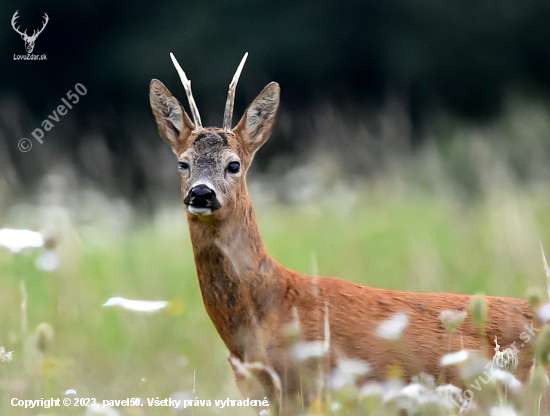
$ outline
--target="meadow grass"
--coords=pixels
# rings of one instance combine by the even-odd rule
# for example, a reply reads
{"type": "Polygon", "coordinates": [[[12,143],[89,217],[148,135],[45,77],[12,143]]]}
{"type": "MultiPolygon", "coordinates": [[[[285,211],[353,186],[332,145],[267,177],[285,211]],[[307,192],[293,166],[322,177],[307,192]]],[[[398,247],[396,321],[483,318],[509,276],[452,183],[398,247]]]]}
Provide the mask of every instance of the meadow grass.
{"type": "MultiPolygon", "coordinates": [[[[66,389],[75,389],[79,397],[94,397],[99,400],[132,397],[169,397],[178,392],[191,398],[214,399],[239,398],[226,357],[227,352],[202,306],[183,207],[174,206],[160,211],[155,218],[115,231],[90,225],[76,227],[73,234],[63,231],[57,249],[61,258],[61,266],[53,272],[40,271],[34,263],[39,251],[16,255],[3,250],[0,254],[1,291],[0,298],[0,343],[14,352],[12,363],[0,367],[0,414],[36,414],[40,411],[11,407],[10,398],[64,397],[66,389]],[[136,299],[168,300],[169,306],[158,313],[142,314],[118,308],[101,307],[112,295],[136,299]],[[50,324],[55,336],[41,350],[37,345],[36,327],[43,322],[50,324]],[[28,294],[27,308],[28,332],[22,333],[21,280],[28,294]]],[[[340,215],[322,201],[296,206],[261,204],[257,210],[260,227],[266,246],[274,258],[291,269],[310,274],[315,266],[321,275],[341,277],[357,283],[390,289],[476,293],[522,297],[528,286],[546,286],[538,242],[550,241],[550,208],[545,202],[523,195],[515,197],[514,202],[529,200],[530,212],[518,211],[538,234],[515,236],[501,229],[514,225],[494,222],[505,214],[486,199],[449,200],[427,192],[418,192],[382,197],[375,189],[379,184],[358,189],[356,203],[346,215],[340,215]],[[506,239],[520,238],[530,246],[514,253],[515,243],[506,239]]],[[[169,408],[120,408],[121,414],[174,414],[169,408]]],[[[240,409],[221,409],[203,408],[203,414],[240,414],[240,409]]],[[[83,414],[84,409],[69,408],[61,410],[50,409],[53,414],[83,414]]]]}

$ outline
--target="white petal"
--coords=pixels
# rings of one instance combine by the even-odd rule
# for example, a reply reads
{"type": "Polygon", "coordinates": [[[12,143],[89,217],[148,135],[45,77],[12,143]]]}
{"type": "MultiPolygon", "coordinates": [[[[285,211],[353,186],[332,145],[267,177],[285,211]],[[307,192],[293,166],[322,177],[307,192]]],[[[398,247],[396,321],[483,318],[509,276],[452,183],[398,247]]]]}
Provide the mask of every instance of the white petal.
{"type": "Polygon", "coordinates": [[[376,333],[378,337],[387,339],[391,340],[395,340],[399,339],[403,331],[407,326],[409,322],[409,318],[408,313],[404,312],[398,312],[392,316],[381,323],[378,327],[376,333]]]}
{"type": "Polygon", "coordinates": [[[328,352],[325,343],[322,341],[299,341],[293,346],[292,351],[292,355],[295,361],[300,362],[304,361],[310,358],[317,358],[325,356],[328,352]]]}
{"type": "Polygon", "coordinates": [[[550,320],[550,303],[545,303],[545,304],[541,306],[538,310],[538,316],[543,323],[545,323],[550,320]]]}
{"type": "Polygon", "coordinates": [[[119,306],[125,309],[134,311],[143,312],[155,312],[168,306],[168,301],[156,301],[136,300],[128,299],[120,297],[111,297],[101,306],[119,306]]]}
{"type": "Polygon", "coordinates": [[[521,387],[521,383],[515,376],[510,373],[506,371],[494,368],[491,374],[493,379],[498,381],[512,389],[516,389],[521,387]]]}
{"type": "Polygon", "coordinates": [[[469,352],[466,350],[462,350],[457,352],[444,355],[441,359],[441,366],[445,366],[457,364],[464,362],[469,358],[469,352]]]}
{"type": "Polygon", "coordinates": [[[489,416],[517,416],[517,414],[513,407],[509,405],[504,406],[492,407],[489,411],[489,416]]]}
{"type": "Polygon", "coordinates": [[[34,231],[23,229],[13,229],[5,228],[0,230],[0,246],[4,246],[14,253],[18,253],[27,248],[33,248],[42,247],[44,244],[44,239],[40,233],[34,231]]]}
{"type": "Polygon", "coordinates": [[[46,271],[52,271],[58,268],[60,263],[58,254],[53,250],[49,250],[36,259],[36,266],[40,269],[46,271]]]}

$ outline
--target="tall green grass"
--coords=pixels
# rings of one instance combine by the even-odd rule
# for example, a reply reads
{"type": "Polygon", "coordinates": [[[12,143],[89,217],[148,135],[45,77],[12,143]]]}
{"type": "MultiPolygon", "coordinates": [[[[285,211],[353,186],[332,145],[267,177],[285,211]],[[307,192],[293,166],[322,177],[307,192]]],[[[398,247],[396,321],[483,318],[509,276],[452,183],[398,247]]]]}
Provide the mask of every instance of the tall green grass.
{"type": "MultiPolygon", "coordinates": [[[[2,251],[0,262],[2,289],[0,296],[0,340],[5,347],[14,351],[14,362],[0,367],[0,414],[37,414],[9,406],[10,398],[58,397],[69,388],[75,389],[79,396],[111,399],[131,397],[169,397],[176,391],[191,392],[195,379],[195,395],[201,398],[238,398],[226,358],[227,353],[203,308],[183,210],[177,207],[159,216],[157,220],[130,227],[120,234],[104,229],[77,228],[74,242],[62,233],[58,249],[61,257],[60,269],[45,273],[35,267],[34,260],[39,253],[16,255],[2,251]],[[151,315],[100,306],[111,296],[170,301],[169,308],[151,315]],[[43,352],[37,350],[34,330],[42,321],[52,325],[55,336],[43,352]],[[27,311],[30,332],[24,337],[21,331],[21,281],[25,282],[28,294],[27,311]]],[[[546,283],[538,246],[539,239],[550,242],[550,207],[534,198],[530,200],[531,213],[520,211],[536,234],[518,236],[529,246],[516,253],[514,237],[503,231],[510,223],[494,224],[501,213],[485,200],[472,200],[458,204],[432,195],[416,193],[382,200],[367,189],[361,191],[355,206],[343,217],[317,204],[292,207],[278,205],[258,208],[259,223],[266,246],[274,258],[291,269],[310,274],[315,266],[321,275],[337,276],[362,284],[392,289],[473,293],[481,291],[493,295],[522,297],[529,286],[544,287],[546,283]]],[[[154,409],[155,414],[171,414],[165,409],[154,409]]]]}

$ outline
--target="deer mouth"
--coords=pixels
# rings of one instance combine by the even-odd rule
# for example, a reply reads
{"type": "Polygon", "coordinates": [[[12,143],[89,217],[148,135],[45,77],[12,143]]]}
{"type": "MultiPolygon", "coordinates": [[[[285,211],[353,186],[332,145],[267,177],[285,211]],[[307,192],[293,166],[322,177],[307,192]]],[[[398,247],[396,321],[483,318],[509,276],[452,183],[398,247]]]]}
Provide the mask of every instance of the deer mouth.
{"type": "Polygon", "coordinates": [[[194,215],[199,215],[208,216],[212,214],[213,212],[214,211],[210,208],[202,207],[197,207],[193,205],[187,205],[187,208],[188,212],[194,215]]]}
{"type": "Polygon", "coordinates": [[[200,200],[194,202],[192,197],[190,202],[184,202],[188,212],[194,215],[199,215],[206,216],[211,215],[221,207],[221,206],[217,200],[212,202],[204,202],[200,200]],[[217,204],[212,203],[216,202],[217,204]]]}
{"type": "Polygon", "coordinates": [[[200,204],[188,203],[190,204],[185,204],[188,211],[190,213],[193,215],[207,216],[211,215],[220,208],[221,208],[221,205],[214,206],[210,205],[204,206],[200,204]]]}

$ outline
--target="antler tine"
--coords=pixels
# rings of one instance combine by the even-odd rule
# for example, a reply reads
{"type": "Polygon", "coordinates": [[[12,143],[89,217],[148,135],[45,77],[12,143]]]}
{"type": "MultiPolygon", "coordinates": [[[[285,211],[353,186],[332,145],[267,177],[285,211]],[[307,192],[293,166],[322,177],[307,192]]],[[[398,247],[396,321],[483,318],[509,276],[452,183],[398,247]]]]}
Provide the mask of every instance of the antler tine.
{"type": "Polygon", "coordinates": [[[26,35],[26,29],[24,33],[19,31],[19,26],[16,27],[16,20],[17,20],[19,16],[18,15],[18,9],[13,16],[11,21],[13,29],[18,33],[21,35],[26,35]]]}
{"type": "Polygon", "coordinates": [[[45,20],[43,24],[43,26],[40,30],[39,33],[41,33],[45,28],[48,22],[49,22],[49,18],[47,14],[45,12],[44,14],[45,20]]]}
{"type": "Polygon", "coordinates": [[[246,52],[239,65],[236,71],[230,84],[225,109],[223,123],[223,127],[225,131],[229,132],[231,129],[232,120],[234,104],[236,87],[241,73],[245,63],[248,56],[248,52],[246,52]]]}
{"type": "Polygon", "coordinates": [[[11,20],[12,26],[14,26],[16,21],[18,17],[18,10],[17,10],[12,17],[12,22],[11,20]]]}
{"type": "Polygon", "coordinates": [[[195,126],[195,130],[202,129],[202,125],[200,115],[192,94],[191,85],[191,81],[187,77],[185,73],[182,69],[175,57],[171,52],[170,56],[175,67],[179,75],[181,80],[187,96],[194,121],[195,126]]]}

